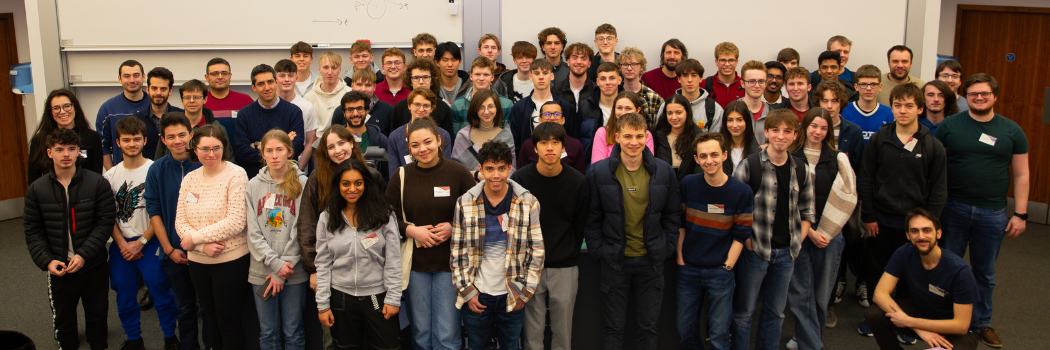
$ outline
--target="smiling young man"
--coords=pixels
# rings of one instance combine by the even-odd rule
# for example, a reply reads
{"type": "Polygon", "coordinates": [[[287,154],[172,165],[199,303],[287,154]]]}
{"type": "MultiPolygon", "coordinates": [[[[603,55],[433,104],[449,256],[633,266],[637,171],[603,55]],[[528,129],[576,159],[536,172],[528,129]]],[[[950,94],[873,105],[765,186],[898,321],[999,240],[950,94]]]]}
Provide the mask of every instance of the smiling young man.
{"type": "Polygon", "coordinates": [[[524,307],[536,294],[544,266],[545,253],[544,238],[541,232],[540,202],[528,190],[509,178],[512,169],[513,157],[512,148],[499,141],[487,141],[477,153],[479,175],[483,180],[457,199],[452,225],[451,250],[452,280],[457,293],[456,308],[467,306],[469,310],[463,310],[462,317],[470,349],[489,349],[491,340],[490,331],[494,325],[499,331],[496,335],[500,349],[517,348],[525,319],[524,307]]]}
{"type": "MultiPolygon", "coordinates": [[[[208,125],[213,125],[225,134],[229,135],[228,131],[223,127],[219,121],[215,119],[213,112],[209,109],[204,107],[204,98],[207,94],[208,90],[208,86],[203,82],[197,79],[191,79],[181,85],[179,90],[180,98],[184,107],[183,116],[187,117],[190,124],[190,130],[195,130],[201,126],[208,125]]],[[[163,115],[161,118],[162,123],[158,128],[161,132],[160,138],[162,142],[157,145],[156,152],[154,158],[155,161],[170,153],[167,143],[163,142],[164,138],[163,129],[163,115]]],[[[232,148],[223,151],[227,159],[233,159],[232,148]]]]}
{"type": "MultiPolygon", "coordinates": [[[[390,125],[392,120],[393,106],[377,98],[375,94],[376,86],[373,82],[375,78],[375,74],[367,70],[360,70],[353,74],[352,79],[351,90],[363,94],[366,99],[365,123],[377,126],[380,131],[383,135],[388,135],[391,129],[390,125]]],[[[346,125],[346,121],[342,101],[339,107],[336,108],[332,116],[332,124],[346,125]]]]}
{"type": "Polygon", "coordinates": [[[204,106],[218,115],[218,117],[236,117],[235,113],[253,102],[249,95],[230,90],[230,83],[232,80],[232,72],[231,67],[228,61],[222,58],[217,57],[212,59],[207,63],[205,77],[209,87],[204,106]]]}
{"type": "Polygon", "coordinates": [[[597,74],[597,68],[602,63],[608,62],[617,63],[620,57],[620,53],[615,52],[618,41],[616,28],[610,24],[605,23],[595,28],[594,44],[597,51],[591,60],[591,64],[587,75],[590,80],[594,80],[597,74]]]}
{"type": "Polygon", "coordinates": [[[569,73],[568,65],[562,58],[562,54],[566,44],[567,44],[566,35],[564,31],[557,27],[549,27],[540,31],[537,36],[538,42],[546,60],[551,64],[554,77],[552,85],[568,79],[569,73]]]}
{"type": "Polygon", "coordinates": [[[493,89],[500,95],[508,98],[515,103],[531,93],[534,88],[529,76],[529,70],[532,62],[536,60],[538,51],[534,45],[526,41],[517,41],[512,47],[512,58],[517,68],[500,74],[493,85],[493,89]]]}
{"type": "Polygon", "coordinates": [[[609,157],[593,164],[587,174],[591,198],[585,233],[589,254],[600,266],[603,295],[602,305],[604,318],[602,337],[603,349],[612,350],[621,349],[628,305],[628,295],[634,290],[638,332],[635,338],[639,349],[657,349],[657,323],[664,291],[664,262],[674,254],[678,239],[682,208],[676,175],[670,164],[656,158],[646,150],[646,122],[640,114],[628,113],[619,118],[616,135],[618,142],[609,157]]]}
{"type": "Polygon", "coordinates": [[[424,59],[434,61],[435,59],[435,49],[438,44],[436,38],[428,33],[424,32],[417,35],[411,40],[412,46],[411,52],[416,60],[424,59]]]}
{"type": "Polygon", "coordinates": [[[435,91],[444,102],[450,106],[457,99],[465,94],[470,87],[470,78],[468,73],[459,69],[462,62],[462,56],[459,46],[452,42],[446,42],[438,45],[435,52],[435,63],[437,63],[439,70],[438,78],[436,76],[438,89],[435,91]]]}
{"type": "Polygon", "coordinates": [[[877,102],[889,106],[892,102],[889,95],[893,88],[901,84],[910,83],[918,87],[923,86],[926,82],[915,77],[909,75],[913,62],[913,53],[911,49],[903,45],[897,45],[890,48],[887,53],[888,64],[890,69],[883,81],[883,89],[878,96],[877,102]]]}
{"type": "MultiPolygon", "coordinates": [[[[730,102],[742,98],[746,96],[745,89],[742,79],[743,71],[739,76],[735,70],[739,62],[740,50],[733,42],[723,42],[716,45],[714,52],[714,56],[717,69],[714,75],[705,78],[703,88],[712,94],[718,104],[724,108],[730,102]]],[[[763,64],[763,71],[766,71],[763,64]]],[[[760,136],[757,132],[755,136],[760,136]]],[[[755,130],[759,129],[758,125],[755,130]]]]}
{"type": "Polygon", "coordinates": [[[160,245],[154,237],[156,232],[147,214],[144,193],[146,178],[153,161],[144,157],[146,141],[153,135],[147,135],[147,124],[137,118],[125,118],[116,124],[117,143],[123,155],[123,161],[108,170],[103,176],[111,185],[116,202],[116,224],[111,232],[113,241],[109,249],[110,282],[116,293],[118,314],[127,339],[121,349],[132,350],[145,348],[141,333],[140,308],[136,300],[138,295],[140,275],[154,301],[164,338],[165,350],[178,350],[182,347],[175,335],[177,311],[170,285],[161,268],[160,245]]]}
{"type": "Polygon", "coordinates": [[[785,82],[785,75],[788,69],[782,64],[775,61],[769,61],[765,63],[768,77],[767,85],[762,97],[762,101],[772,105],[782,103],[785,96],[782,95],[782,88],[785,82]]]}
{"type": "Polygon", "coordinates": [[[959,111],[966,111],[968,108],[966,97],[961,93],[960,89],[963,73],[962,68],[958,61],[952,60],[947,60],[938,64],[935,71],[936,80],[945,82],[956,96],[956,101],[959,111]]]}
{"type": "MultiPolygon", "coordinates": [[[[768,75],[767,70],[764,64],[758,61],[753,60],[745,63],[741,68],[740,76],[736,78],[735,83],[742,87],[745,94],[740,98],[747,106],[752,115],[755,131],[756,130],[764,129],[764,124],[768,115],[771,111],[770,105],[762,100],[763,93],[764,93],[768,75]]],[[[766,142],[765,134],[756,132],[755,135],[759,145],[766,142]]],[[[714,97],[717,103],[719,98],[716,93],[714,97]]],[[[723,59],[728,55],[722,55],[723,59]]],[[[719,76],[724,73],[718,72],[719,76]]],[[[736,74],[735,70],[731,73],[736,74]]]]}
{"type": "Polygon", "coordinates": [[[656,118],[659,107],[663,105],[665,99],[641,82],[641,77],[647,65],[647,61],[642,51],[634,47],[626,47],[622,53],[618,54],[616,63],[619,65],[623,79],[622,85],[624,90],[633,92],[639,95],[643,102],[641,113],[647,120],[648,128],[653,128],[657,122],[656,118]]]}
{"type": "Polygon", "coordinates": [[[581,43],[575,43],[568,46],[564,51],[565,60],[568,62],[569,74],[568,79],[560,81],[556,81],[553,87],[553,92],[564,100],[569,101],[573,107],[573,111],[578,111],[584,99],[585,100],[591,98],[591,93],[596,86],[597,72],[594,77],[588,77],[588,71],[591,65],[591,58],[593,54],[593,50],[585,44],[581,43]]]}
{"type": "MultiPolygon", "coordinates": [[[[164,115],[161,120],[162,141],[169,152],[155,160],[147,172],[143,197],[154,233],[162,251],[161,266],[170,284],[178,312],[178,328],[183,350],[197,350],[201,348],[198,342],[198,310],[195,290],[190,276],[186,251],[181,248],[181,240],[175,229],[175,217],[182,180],[188,173],[201,167],[201,163],[193,162],[189,159],[189,143],[193,133],[191,121],[182,112],[171,112],[164,115]]],[[[206,88],[203,83],[195,79],[181,85],[180,92],[184,98],[191,95],[202,95],[206,88]],[[192,88],[199,84],[200,91],[192,88]]],[[[202,334],[201,339],[206,349],[212,345],[210,337],[202,334]]],[[[208,323],[202,328],[207,329],[208,323]]]]}
{"type": "Polygon", "coordinates": [[[263,167],[263,158],[261,140],[264,135],[272,129],[279,129],[285,131],[292,137],[293,153],[293,159],[297,159],[304,149],[304,142],[305,134],[302,110],[297,106],[278,97],[276,74],[273,68],[265,64],[260,64],[252,69],[252,89],[259,97],[258,101],[241,109],[236,120],[236,135],[230,145],[234,150],[234,154],[240,166],[249,174],[258,174],[263,167]]]}
{"type": "Polygon", "coordinates": [[[101,175],[78,167],[80,137],[72,129],[56,128],[46,138],[47,155],[53,162],[52,171],[31,183],[26,191],[23,220],[25,238],[29,253],[37,267],[48,272],[48,298],[52,311],[55,332],[54,337],[61,349],[77,349],[80,343],[77,323],[77,306],[82,303],[85,319],[85,334],[91,349],[107,349],[108,288],[110,270],[106,260],[106,244],[114,228],[116,206],[110,185],[101,175]]]}
{"type": "Polygon", "coordinates": [[[842,109],[841,116],[861,127],[865,143],[882,125],[893,122],[893,113],[890,108],[877,102],[877,97],[883,88],[881,71],[874,65],[863,65],[854,73],[857,82],[853,85],[859,94],[859,99],[849,104],[842,109]]]}
{"type": "Polygon", "coordinates": [[[794,68],[799,67],[800,57],[798,51],[794,49],[789,47],[790,48],[785,48],[779,51],[777,55],[776,61],[784,65],[786,69],[790,70],[794,68]]]}
{"type": "MultiPolygon", "coordinates": [[[[579,142],[568,137],[560,124],[553,122],[545,122],[537,126],[525,147],[539,156],[531,163],[522,163],[520,154],[518,165],[522,167],[514,172],[511,179],[534,195],[539,202],[546,203],[540,214],[545,257],[544,264],[533,300],[525,306],[524,342],[526,350],[542,350],[549,304],[552,334],[551,349],[571,349],[572,323],[579,281],[578,257],[584,236],[584,227],[590,199],[589,188],[584,175],[565,162],[568,143],[574,141],[579,149],[579,142]]],[[[561,110],[558,104],[549,102],[542,107],[547,110],[561,110]]]]}
{"type": "Polygon", "coordinates": [[[948,200],[941,218],[945,228],[944,248],[962,257],[969,247],[970,259],[981,302],[975,303],[970,331],[977,333],[984,344],[998,348],[1003,344],[991,325],[996,272],[995,264],[1005,237],[1015,238],[1025,231],[1028,217],[1028,203],[1030,184],[1028,141],[1023,129],[1015,122],[995,112],[994,107],[998,97],[999,87],[995,78],[983,73],[976,73],[965,80],[960,89],[966,96],[968,110],[947,118],[938,126],[936,137],[947,151],[947,190],[948,200]],[[1014,202],[1013,215],[1009,216],[1007,196],[1012,185],[1014,202]]]}
{"type": "Polygon", "coordinates": [[[680,189],[685,218],[680,229],[677,252],[678,276],[676,288],[678,306],[677,321],[681,349],[703,350],[703,342],[699,325],[702,305],[705,300],[711,305],[707,323],[713,349],[728,349],[730,324],[734,289],[736,285],[733,269],[744,247],[744,242],[751,237],[754,206],[754,196],[749,186],[723,172],[723,162],[727,160],[728,149],[720,134],[711,132],[697,135],[693,142],[696,153],[693,160],[703,171],[703,175],[695,174],[686,176],[682,181],[680,189]]]}
{"type": "MultiPolygon", "coordinates": [[[[163,67],[156,67],[146,74],[146,79],[148,96],[150,101],[150,108],[141,110],[135,113],[136,117],[145,123],[146,130],[143,134],[145,141],[140,153],[148,159],[154,159],[158,147],[159,141],[162,137],[159,128],[161,116],[168,112],[184,111],[183,109],[169,104],[168,100],[171,94],[174,80],[171,71],[163,67]]],[[[123,152],[116,152],[112,155],[114,165],[119,164],[123,158],[123,152]]]]}
{"type": "Polygon", "coordinates": [[[358,71],[365,70],[373,72],[376,76],[376,81],[381,81],[385,80],[385,76],[380,67],[377,67],[374,62],[374,56],[372,53],[372,48],[369,41],[365,40],[358,40],[351,45],[349,59],[352,65],[353,71],[344,78],[344,82],[348,85],[352,85],[352,74],[358,71]]]}
{"type": "MultiPolygon", "coordinates": [[[[697,124],[702,130],[716,132],[720,130],[724,110],[706,90],[702,89],[701,85],[703,82],[704,67],[695,59],[687,59],[676,67],[676,72],[681,88],[676,91],[676,94],[680,94],[690,101],[690,105],[693,112],[693,122],[697,124]]],[[[665,106],[661,105],[655,116],[662,116],[665,106]]]]}
{"type": "MultiPolygon", "coordinates": [[[[453,130],[458,131],[467,125],[467,115],[472,98],[479,91],[485,89],[491,89],[494,76],[492,73],[496,67],[494,62],[483,56],[477,58],[471,63],[470,74],[470,87],[466,93],[455,101],[451,106],[453,118],[453,130]]],[[[509,117],[513,104],[511,100],[497,93],[499,97],[499,106],[503,111],[503,115],[509,117]]]]}
{"type": "Polygon", "coordinates": [[[569,102],[553,94],[551,90],[554,79],[553,67],[548,60],[534,60],[531,65],[529,71],[529,78],[533,84],[533,92],[515,103],[511,111],[509,119],[516,146],[516,153],[520,153],[521,146],[532,133],[533,129],[542,122],[540,106],[549,101],[554,101],[562,107],[562,115],[565,120],[563,124],[568,135],[579,138],[581,121],[577,117],[575,110],[569,102]]]}
{"type": "Polygon", "coordinates": [[[304,148],[298,159],[300,169],[307,171],[306,165],[310,162],[313,151],[313,143],[317,138],[316,133],[317,127],[314,109],[312,103],[297,94],[295,88],[298,73],[294,62],[286,59],[282,59],[275,64],[274,69],[276,73],[277,90],[277,94],[280,99],[290,102],[295,105],[301,110],[303,119],[303,125],[305,133],[303,140],[304,148]]]}
{"type": "MultiPolygon", "coordinates": [[[[355,91],[346,94],[342,97],[340,110],[343,114],[339,120],[333,120],[333,125],[341,125],[345,127],[352,133],[362,154],[369,148],[373,146],[383,148],[387,147],[388,139],[379,126],[367,122],[368,113],[367,106],[368,98],[365,94],[355,91]]],[[[381,166],[377,166],[384,173],[388,170],[381,166]]]]}
{"type": "Polygon", "coordinates": [[[300,41],[293,45],[290,49],[290,59],[295,63],[297,71],[297,77],[295,85],[295,93],[300,96],[304,96],[310,89],[313,85],[320,77],[312,72],[311,67],[313,60],[313,47],[307,43],[300,41]]]}
{"type": "Polygon", "coordinates": [[[931,347],[959,350],[974,350],[978,344],[973,335],[967,333],[973,307],[980,300],[979,289],[967,264],[960,256],[940,247],[938,241],[942,236],[941,224],[935,215],[921,208],[916,208],[905,216],[907,244],[895,250],[879,280],[873,299],[878,307],[869,309],[865,316],[881,349],[903,349],[894,335],[898,333],[906,333],[922,339],[931,347]],[[890,294],[902,286],[912,291],[910,296],[890,294]]]}
{"type": "Polygon", "coordinates": [[[752,318],[761,292],[763,296],[756,349],[770,350],[777,349],[780,343],[784,309],[786,305],[789,286],[794,267],[794,259],[798,256],[802,243],[815,220],[813,175],[803,160],[795,158],[788,153],[788,147],[794,140],[798,132],[799,125],[794,114],[782,109],[770,113],[765,123],[763,132],[769,144],[764,151],[749,156],[736,167],[732,175],[752,188],[755,200],[753,230],[751,237],[745,241],[745,250],[738,261],[737,284],[733,302],[733,323],[731,327],[731,349],[748,349],[750,342],[752,318]]]}
{"type": "Polygon", "coordinates": [[[406,98],[411,89],[404,83],[403,76],[406,72],[406,58],[402,50],[396,47],[392,47],[384,50],[381,58],[382,66],[382,71],[386,77],[382,81],[378,81],[378,75],[375,87],[375,94],[378,99],[390,105],[395,105],[402,100],[406,98]]]}
{"type": "MultiPolygon", "coordinates": [[[[922,208],[939,217],[947,199],[946,149],[916,120],[924,105],[924,99],[921,89],[911,84],[896,86],[891,92],[894,123],[884,125],[872,136],[864,147],[863,162],[857,174],[857,187],[862,209],[862,220],[869,234],[867,252],[866,280],[872,282],[879,281],[888,261],[896,250],[907,242],[905,215],[913,208],[922,208]]],[[[872,332],[866,323],[862,323],[857,332],[870,337],[872,332]]]]}
{"type": "Polygon", "coordinates": [[[498,77],[507,70],[505,65],[497,61],[499,58],[502,48],[499,38],[493,34],[485,34],[479,39],[478,48],[478,54],[492,61],[495,67],[493,71],[493,76],[498,77]]]}
{"type": "Polygon", "coordinates": [[[150,104],[147,94],[142,91],[142,85],[144,77],[144,70],[142,65],[134,60],[126,60],[118,68],[118,79],[123,90],[120,94],[109,99],[100,106],[95,121],[95,130],[101,135],[103,150],[103,165],[107,170],[120,161],[119,149],[115,149],[115,140],[117,136],[115,129],[115,125],[119,120],[143,110],[149,110],[150,104]]]}
{"type": "Polygon", "coordinates": [[[787,100],[771,106],[772,110],[781,109],[788,109],[797,116],[800,124],[806,113],[812,106],[810,99],[810,92],[812,88],[809,71],[802,67],[794,67],[789,69],[785,74],[785,90],[788,96],[787,100]]]}
{"type": "Polygon", "coordinates": [[[853,81],[841,78],[839,74],[843,70],[842,65],[843,59],[840,53],[835,51],[824,51],[818,57],[818,71],[811,75],[811,82],[814,86],[818,86],[821,82],[828,81],[836,81],[841,84],[846,90],[847,98],[849,102],[856,101],[859,97],[858,92],[854,89],[855,85],[853,81]]]}
{"type": "Polygon", "coordinates": [[[596,79],[597,86],[583,102],[579,107],[581,140],[585,148],[589,146],[598,128],[606,125],[610,117],[614,115],[616,97],[621,90],[621,83],[622,79],[617,65],[613,63],[606,63],[598,67],[596,79]]]}
{"type": "MultiPolygon", "coordinates": [[[[304,98],[311,103],[313,107],[317,125],[316,134],[322,134],[330,126],[335,109],[339,106],[339,101],[344,94],[352,90],[340,77],[342,63],[342,57],[333,51],[326,51],[319,57],[318,61],[321,78],[316,81],[304,98]]],[[[254,177],[254,172],[249,174],[254,177]]],[[[255,80],[253,75],[253,83],[255,80]]]]}
{"type": "Polygon", "coordinates": [[[688,51],[684,44],[675,37],[663,43],[661,47],[661,62],[660,67],[654,69],[646,72],[641,76],[641,82],[657,93],[661,98],[666,99],[673,95],[675,91],[681,87],[677,79],[676,71],[677,65],[688,58],[688,51]]]}

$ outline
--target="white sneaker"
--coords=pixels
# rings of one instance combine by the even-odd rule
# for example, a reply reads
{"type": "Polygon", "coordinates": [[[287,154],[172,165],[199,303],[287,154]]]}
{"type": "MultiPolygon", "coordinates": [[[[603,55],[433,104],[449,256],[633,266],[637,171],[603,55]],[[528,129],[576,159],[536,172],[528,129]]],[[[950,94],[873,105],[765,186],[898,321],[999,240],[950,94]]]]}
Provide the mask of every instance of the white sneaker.
{"type": "Polygon", "coordinates": [[[859,284],[857,287],[856,295],[858,299],[858,303],[863,307],[868,308],[870,305],[867,286],[866,284],[859,284]]]}
{"type": "Polygon", "coordinates": [[[786,348],[790,350],[798,350],[799,348],[797,343],[795,339],[793,338],[786,344],[786,348]]]}
{"type": "Polygon", "coordinates": [[[833,303],[837,304],[841,302],[842,300],[842,294],[844,293],[846,286],[846,282],[842,281],[843,282],[837,282],[836,285],[834,292],[834,298],[833,303]]]}

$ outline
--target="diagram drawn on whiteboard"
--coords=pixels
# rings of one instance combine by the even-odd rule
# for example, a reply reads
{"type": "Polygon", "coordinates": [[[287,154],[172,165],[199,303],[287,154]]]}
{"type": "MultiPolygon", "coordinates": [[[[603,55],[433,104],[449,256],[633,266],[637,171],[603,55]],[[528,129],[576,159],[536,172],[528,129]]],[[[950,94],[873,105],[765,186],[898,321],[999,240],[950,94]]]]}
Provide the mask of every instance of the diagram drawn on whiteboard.
{"type": "MultiPolygon", "coordinates": [[[[397,10],[409,10],[409,3],[405,2],[400,2],[388,0],[355,0],[354,9],[358,12],[364,10],[367,15],[372,19],[381,19],[386,13],[388,9],[397,10]]],[[[348,25],[349,21],[345,19],[325,20],[314,20],[313,23],[333,23],[337,25],[348,25]]]]}

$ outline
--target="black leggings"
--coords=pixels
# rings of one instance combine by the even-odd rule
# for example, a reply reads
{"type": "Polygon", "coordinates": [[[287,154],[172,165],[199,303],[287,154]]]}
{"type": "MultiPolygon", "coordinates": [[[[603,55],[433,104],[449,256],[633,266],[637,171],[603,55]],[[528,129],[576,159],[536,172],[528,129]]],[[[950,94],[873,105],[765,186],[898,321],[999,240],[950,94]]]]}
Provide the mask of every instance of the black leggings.
{"type": "Polygon", "coordinates": [[[250,292],[247,280],[250,258],[247,254],[239,258],[228,262],[216,264],[203,264],[190,261],[189,268],[195,291],[208,319],[205,323],[209,328],[213,348],[223,350],[240,350],[245,349],[245,337],[242,321],[243,308],[250,292]]]}

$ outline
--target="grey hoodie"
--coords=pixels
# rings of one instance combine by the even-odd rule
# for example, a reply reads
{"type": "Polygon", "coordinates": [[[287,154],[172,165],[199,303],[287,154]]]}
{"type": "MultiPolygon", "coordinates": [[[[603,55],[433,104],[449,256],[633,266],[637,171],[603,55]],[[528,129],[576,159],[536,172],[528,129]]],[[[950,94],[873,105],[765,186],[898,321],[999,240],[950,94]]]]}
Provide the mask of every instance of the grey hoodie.
{"type": "MultiPolygon", "coordinates": [[[[706,110],[704,102],[709,95],[706,90],[700,89],[701,94],[698,98],[690,102],[693,113],[694,124],[703,121],[705,125],[700,128],[706,132],[719,132],[721,127],[724,110],[721,106],[715,103],[715,112],[713,116],[708,116],[706,110]]],[[[663,115],[666,102],[670,97],[665,99],[665,103],[660,106],[656,115],[658,117],[663,115]]],[[[677,89],[676,94],[682,95],[682,89],[677,89]]]]}
{"type": "MultiPolygon", "coordinates": [[[[264,285],[266,276],[270,275],[278,281],[287,284],[296,284],[306,282],[309,278],[300,261],[301,255],[296,227],[300,210],[301,193],[298,198],[284,198],[279,189],[279,182],[270,176],[268,166],[250,180],[246,188],[248,245],[251,256],[248,282],[257,285],[264,285]],[[286,262],[293,264],[293,273],[286,281],[278,277],[277,273],[286,262]]],[[[307,177],[299,174],[299,180],[305,188],[307,177]]],[[[288,171],[300,172],[296,166],[288,171]]]]}
{"type": "MultiPolygon", "coordinates": [[[[392,214],[388,222],[377,229],[361,233],[347,222],[339,232],[329,232],[327,226],[330,219],[329,212],[325,211],[320,216],[317,223],[316,245],[317,255],[315,261],[317,276],[317,289],[315,297],[319,311],[330,309],[331,288],[356,297],[375,295],[386,292],[384,304],[399,307],[402,293],[402,274],[400,248],[400,235],[396,219],[392,214]]],[[[335,220],[347,220],[341,211],[335,220]]]]}

